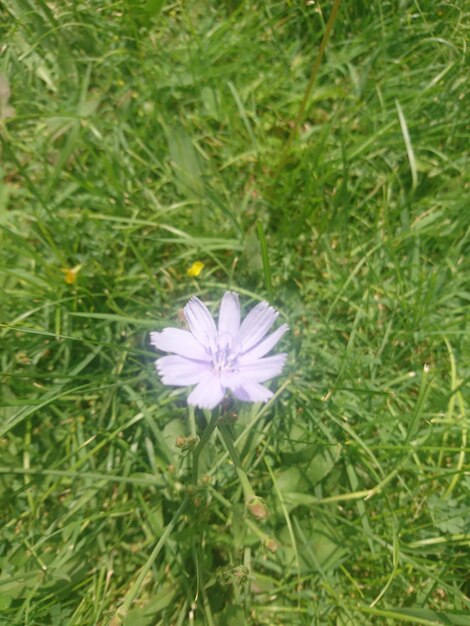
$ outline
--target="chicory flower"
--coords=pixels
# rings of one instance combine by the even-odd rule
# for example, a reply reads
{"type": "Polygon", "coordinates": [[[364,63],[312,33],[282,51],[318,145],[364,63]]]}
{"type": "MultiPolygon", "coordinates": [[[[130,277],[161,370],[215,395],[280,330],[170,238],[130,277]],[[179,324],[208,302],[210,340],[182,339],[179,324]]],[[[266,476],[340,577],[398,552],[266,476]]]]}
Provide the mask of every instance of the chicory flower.
{"type": "Polygon", "coordinates": [[[211,410],[220,403],[228,390],[238,399],[247,402],[265,402],[274,394],[262,384],[280,374],[287,358],[286,352],[266,357],[288,329],[287,324],[283,324],[270,335],[266,335],[278,316],[278,312],[266,302],[259,303],[250,311],[242,322],[238,294],[226,291],[221,301],[217,325],[208,309],[197,297],[193,297],[184,308],[184,314],[189,330],[178,328],[166,328],[160,332],[152,332],[150,336],[152,345],[162,351],[173,354],[156,359],[156,367],[164,384],[175,386],[195,386],[188,397],[188,404],[211,410]]]}

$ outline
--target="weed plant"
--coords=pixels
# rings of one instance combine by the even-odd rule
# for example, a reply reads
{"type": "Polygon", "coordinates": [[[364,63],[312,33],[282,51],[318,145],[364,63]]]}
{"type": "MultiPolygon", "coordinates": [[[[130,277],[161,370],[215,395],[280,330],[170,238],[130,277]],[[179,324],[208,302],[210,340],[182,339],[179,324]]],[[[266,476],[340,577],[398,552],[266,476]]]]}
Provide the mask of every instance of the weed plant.
{"type": "MultiPolygon", "coordinates": [[[[312,90],[306,90],[334,2],[107,0],[3,0],[0,6],[0,269],[1,449],[0,624],[11,626],[170,625],[244,626],[470,624],[470,480],[468,460],[469,297],[469,4],[458,0],[343,0],[312,90]],[[163,387],[156,373],[148,332],[177,325],[178,311],[194,294],[213,307],[227,289],[238,291],[245,310],[268,298],[292,329],[281,345],[290,355],[285,375],[274,383],[275,399],[265,405],[233,405],[231,430],[246,474],[262,502],[262,511],[247,511],[239,478],[216,433],[200,457],[200,484],[191,488],[191,455],[175,445],[190,434],[185,390],[163,387]]],[[[196,431],[202,433],[206,416],[196,410],[196,431]]]]}

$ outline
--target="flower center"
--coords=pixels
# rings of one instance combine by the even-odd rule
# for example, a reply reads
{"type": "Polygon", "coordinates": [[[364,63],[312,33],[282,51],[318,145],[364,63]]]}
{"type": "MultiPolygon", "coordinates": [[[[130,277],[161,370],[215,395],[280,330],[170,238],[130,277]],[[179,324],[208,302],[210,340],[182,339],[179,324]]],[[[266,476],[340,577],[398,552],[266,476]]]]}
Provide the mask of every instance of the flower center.
{"type": "Polygon", "coordinates": [[[218,337],[217,343],[214,348],[209,348],[209,353],[211,357],[213,369],[214,373],[232,372],[238,370],[238,351],[234,349],[233,345],[234,343],[232,336],[225,332],[223,335],[218,337]]]}

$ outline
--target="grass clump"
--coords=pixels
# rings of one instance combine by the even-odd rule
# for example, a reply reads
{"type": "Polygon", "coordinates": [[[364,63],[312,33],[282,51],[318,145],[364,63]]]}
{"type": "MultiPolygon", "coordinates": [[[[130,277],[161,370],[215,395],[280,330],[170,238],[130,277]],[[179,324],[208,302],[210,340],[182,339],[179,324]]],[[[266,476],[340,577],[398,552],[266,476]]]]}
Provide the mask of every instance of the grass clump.
{"type": "MultiPolygon", "coordinates": [[[[468,474],[468,178],[467,69],[468,9],[442,1],[343,3],[297,133],[286,149],[330,13],[331,3],[147,2],[53,3],[5,0],[0,11],[0,127],[1,425],[0,491],[3,511],[0,588],[0,624],[144,624],[468,624],[469,479],[468,474]],[[264,407],[237,406],[237,421],[226,428],[235,436],[243,468],[260,499],[247,511],[240,480],[217,435],[200,455],[200,485],[190,486],[190,456],[175,444],[191,434],[184,392],[163,387],[155,374],[147,332],[176,324],[178,310],[194,293],[214,305],[227,288],[239,291],[246,306],[272,291],[274,304],[290,323],[289,366],[275,401],[264,407]],[[205,265],[198,276],[187,275],[196,260],[205,265]]],[[[203,428],[205,416],[196,413],[196,427],[203,428]]]]}

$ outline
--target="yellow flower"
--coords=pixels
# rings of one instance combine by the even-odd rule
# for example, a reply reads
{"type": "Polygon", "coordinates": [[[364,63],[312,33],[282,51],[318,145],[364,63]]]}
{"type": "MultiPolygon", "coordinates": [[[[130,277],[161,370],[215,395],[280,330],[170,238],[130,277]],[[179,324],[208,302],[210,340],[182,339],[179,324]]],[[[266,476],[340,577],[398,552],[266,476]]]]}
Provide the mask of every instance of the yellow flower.
{"type": "Polygon", "coordinates": [[[198,277],[203,269],[205,265],[200,261],[195,261],[187,271],[187,275],[190,277],[198,277]]]}
{"type": "Polygon", "coordinates": [[[73,268],[62,268],[62,272],[64,273],[64,278],[65,282],[69,285],[73,285],[76,282],[78,274],[82,266],[83,265],[78,265],[73,268]]]}

